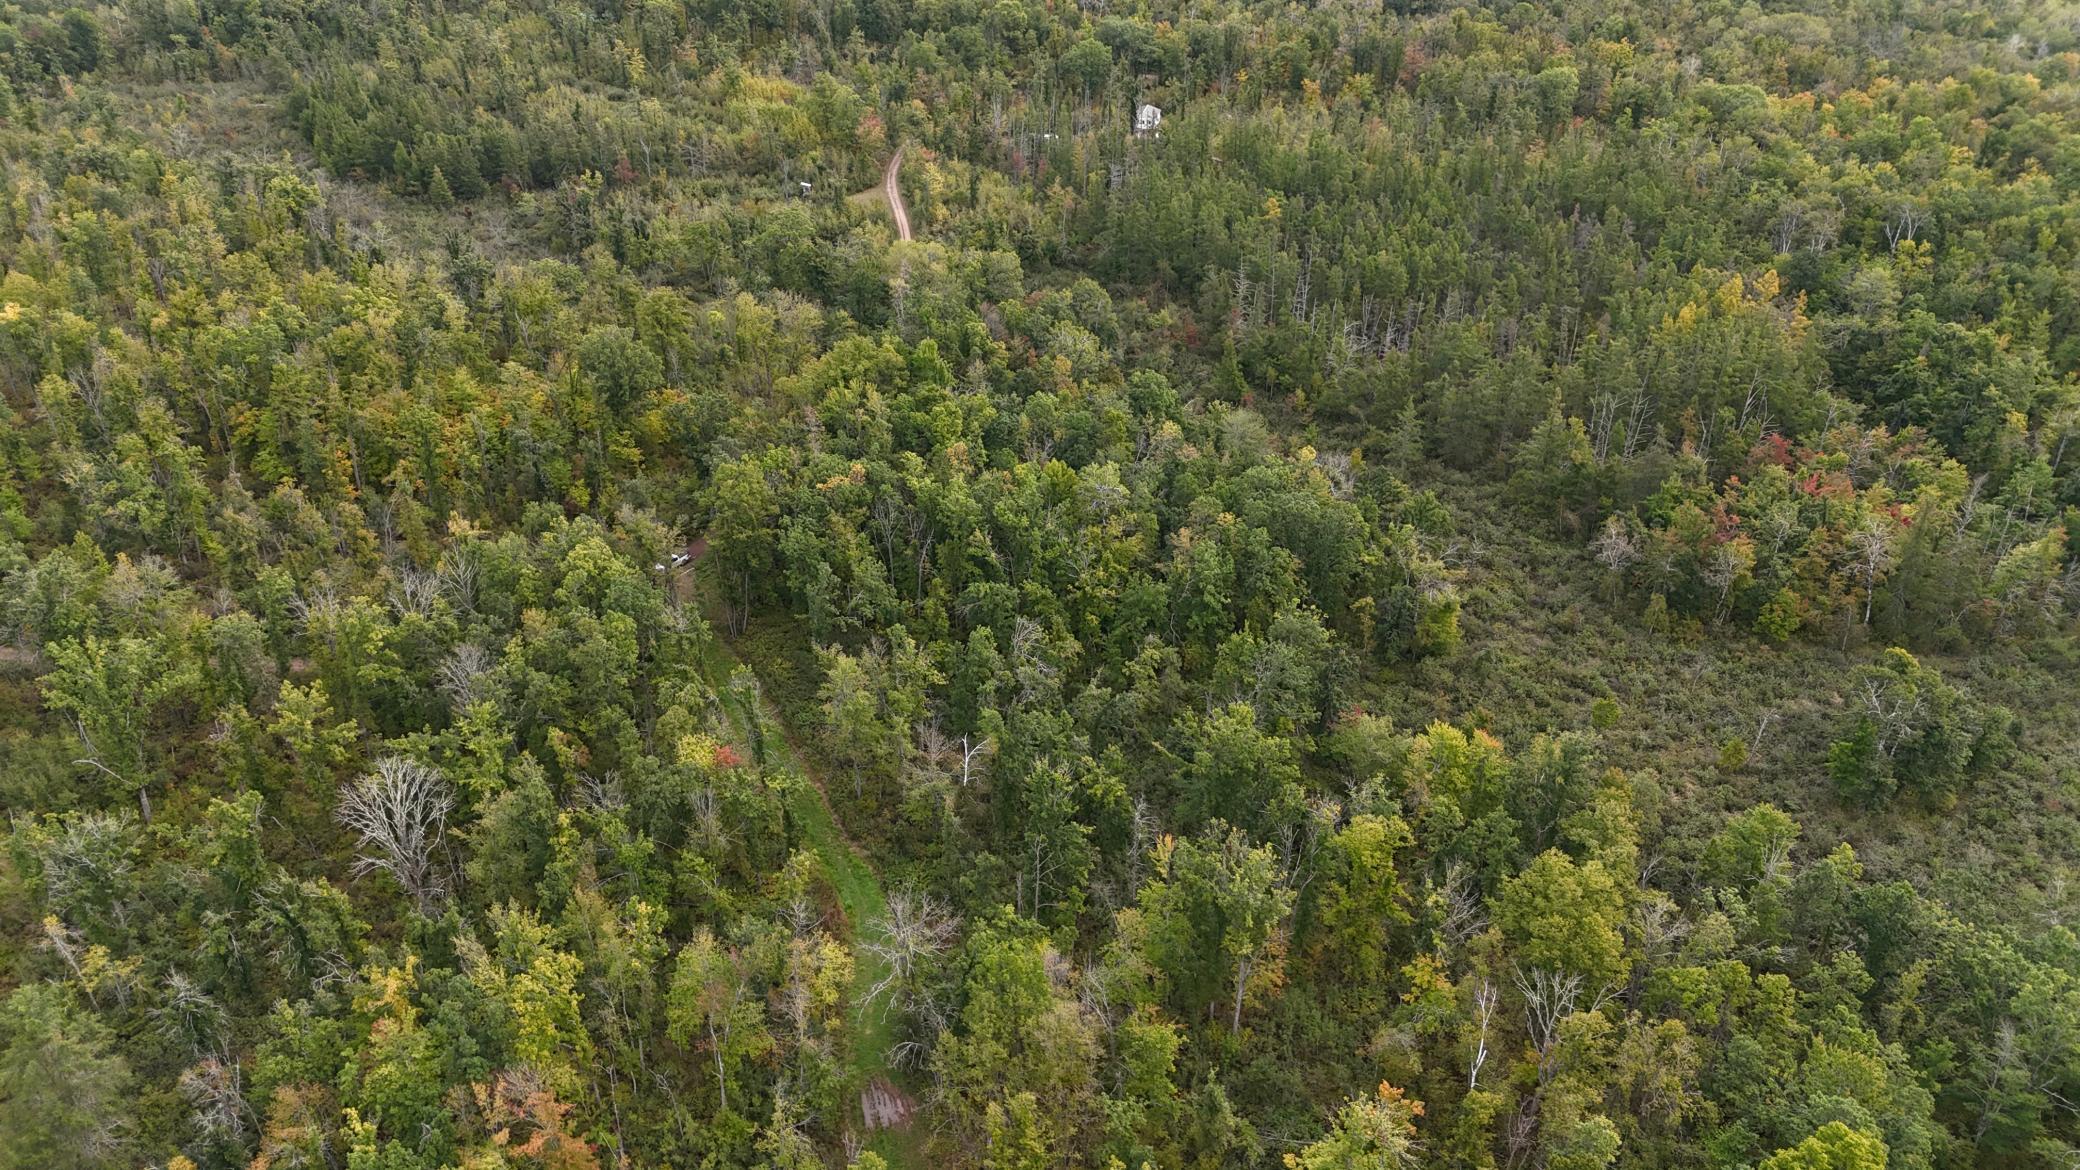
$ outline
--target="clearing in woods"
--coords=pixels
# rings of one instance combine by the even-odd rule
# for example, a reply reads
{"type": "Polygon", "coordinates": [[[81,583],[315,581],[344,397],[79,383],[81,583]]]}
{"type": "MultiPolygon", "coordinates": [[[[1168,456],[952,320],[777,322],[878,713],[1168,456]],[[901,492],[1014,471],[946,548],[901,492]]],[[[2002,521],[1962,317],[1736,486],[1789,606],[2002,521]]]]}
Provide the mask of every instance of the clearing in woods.
{"type": "MultiPolygon", "coordinates": [[[[788,817],[821,860],[837,896],[854,949],[856,965],[851,1008],[852,1080],[860,1086],[859,1119],[869,1134],[867,1147],[882,1155],[893,1168],[923,1167],[921,1138],[909,1124],[916,1103],[896,1084],[891,1055],[895,1036],[880,1004],[865,1005],[862,994],[884,975],[883,963],[857,945],[862,934],[886,917],[887,899],[877,874],[837,823],[825,796],[821,777],[807,765],[777,707],[766,697],[762,685],[755,697],[757,712],[742,711],[728,699],[728,679],[741,662],[721,636],[719,623],[700,651],[700,668],[742,737],[775,772],[799,776],[807,782],[786,787],[788,817]],[[761,742],[748,743],[755,733],[761,742]]],[[[673,575],[672,590],[682,603],[694,603],[697,590],[694,570],[706,546],[703,539],[688,549],[693,562],[673,575]]]]}

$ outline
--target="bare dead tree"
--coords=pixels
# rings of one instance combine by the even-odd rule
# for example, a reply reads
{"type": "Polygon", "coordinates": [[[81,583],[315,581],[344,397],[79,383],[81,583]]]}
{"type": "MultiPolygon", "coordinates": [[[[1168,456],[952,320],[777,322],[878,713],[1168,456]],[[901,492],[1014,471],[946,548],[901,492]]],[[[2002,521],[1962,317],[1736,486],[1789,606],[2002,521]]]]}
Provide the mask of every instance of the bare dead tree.
{"type": "Polygon", "coordinates": [[[159,1002],[147,1013],[167,1040],[186,1047],[196,1057],[224,1052],[222,1042],[228,1019],[224,1009],[191,978],[180,972],[173,972],[167,976],[162,986],[159,1002]]]}
{"type": "Polygon", "coordinates": [[[1738,551],[1739,545],[1730,541],[1715,547],[1708,557],[1703,575],[1705,580],[1717,593],[1714,617],[1723,621],[1731,614],[1731,587],[1751,568],[1752,560],[1744,561],[1738,551]]]}
{"type": "Polygon", "coordinates": [[[1306,815],[1283,834],[1279,842],[1282,868],[1288,876],[1288,885],[1296,897],[1306,889],[1315,874],[1315,860],[1324,844],[1343,822],[1343,803],[1330,798],[1319,797],[1308,800],[1306,815]]]}
{"type": "Polygon", "coordinates": [[[625,789],[618,769],[608,769],[603,774],[579,773],[576,794],[582,806],[588,809],[618,813],[626,809],[628,802],[625,789]]]}
{"type": "Polygon", "coordinates": [[[1745,433],[1752,426],[1758,436],[1767,436],[1776,432],[1775,422],[1770,413],[1769,402],[1760,371],[1752,377],[1735,427],[1735,431],[1745,433]]]}
{"type": "Polygon", "coordinates": [[[1332,375],[1340,376],[1357,363],[1359,359],[1369,355],[1375,351],[1379,343],[1364,319],[1344,322],[1341,327],[1340,346],[1332,349],[1329,355],[1332,375]]]}
{"type": "Polygon", "coordinates": [[[1904,688],[1901,693],[1886,685],[1886,680],[1875,674],[1862,679],[1864,707],[1878,730],[1876,749],[1887,758],[1891,758],[1901,742],[1910,736],[1918,726],[1925,707],[1925,699],[1920,688],[1904,688]]]}
{"type": "Polygon", "coordinates": [[[1049,649],[1044,629],[1031,618],[1021,616],[1015,619],[1012,640],[1012,660],[1014,671],[1020,682],[1019,702],[1023,704],[1052,691],[1060,669],[1044,652],[1049,649]]]}
{"type": "Polygon", "coordinates": [[[1251,317],[1250,306],[1253,302],[1253,283],[1248,275],[1239,268],[1232,276],[1233,316],[1234,324],[1246,327],[1254,323],[1251,317]]]}
{"type": "MultiPolygon", "coordinates": [[[[39,861],[47,903],[61,905],[102,890],[126,890],[132,888],[135,863],[129,840],[132,830],[125,816],[94,812],[63,817],[56,832],[35,838],[33,847],[39,861]]],[[[129,929],[132,900],[127,896],[110,900],[109,911],[119,925],[129,929]]]]}
{"type": "Polygon", "coordinates": [[[400,571],[388,597],[389,604],[397,616],[430,616],[442,591],[440,579],[437,574],[408,568],[400,571]]]}
{"type": "Polygon", "coordinates": [[[1357,470],[1349,453],[1338,451],[1317,452],[1315,461],[1329,481],[1332,496],[1341,500],[1350,500],[1355,496],[1357,470]]]}
{"type": "Polygon", "coordinates": [[[1463,946],[1486,929],[1488,924],[1482,900],[1470,873],[1459,862],[1449,862],[1445,868],[1440,893],[1444,906],[1440,930],[1446,942],[1455,949],[1463,946]]]}
{"type": "Polygon", "coordinates": [[[1866,626],[1870,623],[1875,597],[1875,586],[1893,562],[1893,536],[1876,517],[1872,517],[1850,534],[1847,541],[1850,571],[1864,588],[1866,599],[1862,620],[1866,626]]]}
{"type": "Polygon", "coordinates": [[[1692,925],[1682,914],[1679,906],[1664,894],[1657,892],[1645,901],[1640,909],[1638,925],[1642,954],[1649,964],[1657,963],[1672,954],[1690,932],[1692,925]]]}
{"type": "Polygon", "coordinates": [[[329,645],[333,642],[332,628],[342,607],[335,590],[322,585],[292,599],[289,609],[298,622],[299,631],[307,636],[324,636],[329,645]]]}
{"type": "Polygon", "coordinates": [[[914,568],[914,597],[923,598],[928,566],[939,538],[938,530],[929,517],[922,509],[911,508],[908,515],[909,534],[914,552],[913,562],[914,568]]]}
{"type": "Polygon", "coordinates": [[[718,855],[727,850],[734,838],[724,817],[720,798],[711,784],[692,794],[689,800],[688,835],[689,843],[698,845],[703,852],[718,855]]]}
{"type": "Polygon", "coordinates": [[[2016,1028],[2013,1019],[2003,1019],[1997,1030],[1990,1069],[1985,1086],[1979,1094],[1983,1107],[1974,1128],[1974,1140],[1983,1138],[1998,1116],[1997,1104],[2003,1097],[2001,1089],[2019,1064],[2019,1046],[2016,1028]]]}
{"type": "Polygon", "coordinates": [[[955,942],[960,923],[945,906],[928,895],[899,890],[889,897],[887,913],[860,943],[860,949],[881,962],[883,974],[861,997],[864,1004],[882,1003],[884,1017],[891,1010],[918,1015],[932,1034],[948,1022],[920,990],[919,973],[955,942]]]}
{"type": "MultiPolygon", "coordinates": [[[[1065,862],[1049,837],[1040,833],[1028,834],[1028,845],[1022,865],[1014,875],[1015,905],[1025,914],[1036,917],[1056,902],[1046,900],[1046,890],[1057,887],[1053,879],[1065,869],[1065,862]]],[[[1067,893],[1067,886],[1063,884],[1060,891],[1067,893]]]]}
{"type": "Polygon", "coordinates": [[[1641,558],[1642,552],[1639,539],[1621,517],[1614,515],[1607,519],[1597,538],[1592,543],[1592,550],[1598,561],[1614,573],[1621,575],[1641,558]]]}
{"type": "Polygon", "coordinates": [[[388,873],[413,897],[422,913],[430,913],[447,893],[435,863],[434,851],[446,829],[446,817],[455,805],[451,787],[436,769],[403,757],[391,756],[377,760],[376,769],[357,780],[343,794],[337,814],[339,821],[359,834],[354,875],[379,871],[388,873]]]}
{"type": "Polygon", "coordinates": [[[1634,455],[1645,426],[1649,404],[1647,393],[1647,381],[1644,375],[1639,383],[1627,389],[1604,389],[1591,400],[1591,415],[1588,425],[1594,456],[1599,463],[1612,455],[1612,441],[1622,432],[1624,441],[1621,454],[1628,459],[1634,455]]]}
{"type": "Polygon", "coordinates": [[[1926,225],[1928,217],[1927,209],[1912,199],[1901,199],[1894,207],[1885,224],[1884,230],[1890,247],[1896,251],[1902,242],[1911,242],[1922,227],[1926,225]]]}
{"type": "Polygon", "coordinates": [[[1805,211],[1802,201],[1793,200],[1787,202],[1780,212],[1772,233],[1772,241],[1775,252],[1781,254],[1790,252],[1797,240],[1801,238],[1805,211]]]}
{"type": "Polygon", "coordinates": [[[792,937],[799,940],[808,938],[822,926],[825,914],[805,895],[796,895],[779,912],[776,917],[788,930],[792,937]]]}
{"type": "Polygon", "coordinates": [[[1562,1022],[1574,1012],[1584,982],[1580,975],[1539,968],[1519,969],[1514,972],[1513,981],[1525,1004],[1527,1029],[1539,1059],[1539,1078],[1542,1085],[1552,1073],[1552,1060],[1560,1038],[1562,1022]]]}
{"type": "Polygon", "coordinates": [[[244,1096],[241,1065],[210,1057],[181,1072],[177,1085],[189,1102],[193,1122],[203,1138],[222,1142],[241,1149],[258,1120],[244,1096]]]}
{"type": "Polygon", "coordinates": [[[908,508],[895,492],[885,490],[874,499],[868,514],[879,534],[884,556],[884,563],[891,581],[897,580],[897,559],[901,539],[908,529],[908,508]]]}
{"type": "Polygon", "coordinates": [[[1763,559],[1773,559],[1799,529],[1800,519],[1795,503],[1770,507],[1753,526],[1766,540],[1767,544],[1763,559]]]}
{"type": "Polygon", "coordinates": [[[970,735],[963,735],[959,741],[961,754],[960,785],[966,788],[975,777],[980,765],[994,755],[996,746],[993,737],[984,736],[978,739],[970,735]]]}
{"type": "Polygon", "coordinates": [[[1808,246],[1819,253],[1831,250],[1839,240],[1843,211],[1838,202],[1830,200],[1814,210],[1807,233],[1808,246]]]}
{"type": "Polygon", "coordinates": [[[482,697],[485,679],[494,664],[492,656],[486,648],[474,643],[463,643],[456,646],[443,658],[436,671],[438,689],[454,711],[460,711],[482,697]]]}
{"type": "Polygon", "coordinates": [[[912,730],[914,743],[913,750],[906,754],[904,762],[905,775],[924,783],[952,781],[951,762],[954,751],[942,725],[935,717],[917,721],[912,730]]]}
{"type": "Polygon", "coordinates": [[[1478,1078],[1487,1060],[1489,1053],[1488,1037],[1490,1025],[1499,999],[1498,990],[1490,979],[1483,978],[1474,995],[1474,1016],[1478,1030],[1474,1053],[1471,1059],[1468,1086],[1469,1093],[1478,1088],[1478,1078]]]}

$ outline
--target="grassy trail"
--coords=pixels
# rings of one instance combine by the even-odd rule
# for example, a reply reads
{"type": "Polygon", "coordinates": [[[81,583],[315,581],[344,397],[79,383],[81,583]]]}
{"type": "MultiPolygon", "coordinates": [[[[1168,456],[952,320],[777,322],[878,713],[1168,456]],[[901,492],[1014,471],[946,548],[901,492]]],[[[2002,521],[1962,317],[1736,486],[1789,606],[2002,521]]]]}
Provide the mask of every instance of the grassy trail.
{"type": "MultiPolygon", "coordinates": [[[[757,725],[762,741],[758,746],[771,769],[799,776],[804,782],[787,786],[786,799],[788,817],[822,862],[834,888],[855,945],[855,975],[850,1010],[852,1079],[863,1088],[877,1079],[898,1082],[890,1056],[894,1041],[892,1028],[880,1009],[862,1004],[863,993],[885,974],[883,964],[856,946],[860,933],[886,914],[886,894],[875,871],[838,825],[826,798],[821,781],[797,751],[782,715],[760,689],[757,725]]],[[[866,1146],[886,1159],[891,1167],[911,1170],[925,1166],[917,1124],[904,1129],[877,1131],[866,1146]]],[[[707,640],[700,654],[701,670],[718,695],[727,695],[726,683],[740,661],[718,632],[707,640]]],[[[725,697],[724,705],[741,736],[751,739],[748,716],[725,697]]]]}

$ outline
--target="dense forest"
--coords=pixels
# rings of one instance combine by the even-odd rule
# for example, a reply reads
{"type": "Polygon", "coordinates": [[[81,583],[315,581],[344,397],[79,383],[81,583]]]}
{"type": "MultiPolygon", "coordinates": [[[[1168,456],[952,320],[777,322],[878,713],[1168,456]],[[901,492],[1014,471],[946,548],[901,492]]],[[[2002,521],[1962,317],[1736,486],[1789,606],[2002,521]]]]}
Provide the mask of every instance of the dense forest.
{"type": "Polygon", "coordinates": [[[1041,1169],[2080,1168],[2080,7],[2069,0],[1077,0],[10,0],[0,29],[0,1170],[1041,1169]]]}

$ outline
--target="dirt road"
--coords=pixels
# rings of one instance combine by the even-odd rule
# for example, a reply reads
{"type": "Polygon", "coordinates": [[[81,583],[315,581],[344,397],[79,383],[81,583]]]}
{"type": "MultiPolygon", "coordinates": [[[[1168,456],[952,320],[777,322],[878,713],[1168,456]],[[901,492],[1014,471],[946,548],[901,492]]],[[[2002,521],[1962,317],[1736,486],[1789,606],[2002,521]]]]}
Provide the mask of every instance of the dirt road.
{"type": "Polygon", "coordinates": [[[889,161],[884,176],[883,189],[895,223],[900,241],[909,241],[913,238],[899,183],[899,174],[903,148],[898,147],[889,161]]]}

